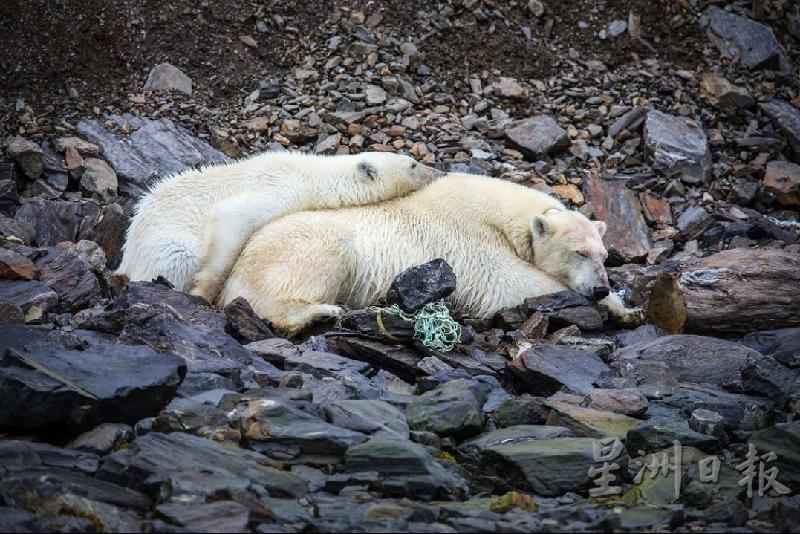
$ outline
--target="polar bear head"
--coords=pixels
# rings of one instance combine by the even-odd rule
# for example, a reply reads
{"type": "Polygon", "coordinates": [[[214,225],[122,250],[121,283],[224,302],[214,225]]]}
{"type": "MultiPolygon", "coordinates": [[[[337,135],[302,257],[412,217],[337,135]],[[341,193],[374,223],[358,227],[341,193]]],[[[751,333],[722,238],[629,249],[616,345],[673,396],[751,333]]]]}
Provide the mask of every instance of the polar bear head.
{"type": "Polygon", "coordinates": [[[408,156],[399,154],[375,152],[366,152],[353,156],[356,160],[355,172],[356,182],[359,186],[359,198],[364,202],[371,202],[384,200],[404,195],[417,190],[444,175],[443,172],[420,163],[408,156]]]}
{"type": "Polygon", "coordinates": [[[599,299],[609,295],[609,284],[604,262],[608,255],[602,240],[607,225],[601,221],[591,221],[579,212],[567,210],[549,210],[542,215],[535,215],[531,222],[531,230],[535,265],[571,289],[587,297],[599,299]]]}

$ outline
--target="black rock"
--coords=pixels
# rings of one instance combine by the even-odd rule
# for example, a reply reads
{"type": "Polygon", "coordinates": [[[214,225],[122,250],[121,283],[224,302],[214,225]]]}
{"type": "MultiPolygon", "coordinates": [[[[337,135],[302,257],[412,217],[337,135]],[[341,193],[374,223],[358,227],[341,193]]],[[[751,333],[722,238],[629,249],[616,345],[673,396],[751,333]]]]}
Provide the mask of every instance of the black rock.
{"type": "MultiPolygon", "coordinates": [[[[0,427],[51,431],[84,429],[100,422],[119,422],[132,423],[144,417],[158,412],[174,394],[186,372],[185,364],[174,355],[156,352],[147,347],[103,344],[88,347],[83,351],[68,350],[52,342],[35,344],[27,350],[11,348],[0,359],[0,381],[4,394],[0,399],[0,427]]],[[[0,326],[0,339],[7,332],[14,335],[10,329],[25,327],[0,326]]]]}
{"type": "Polygon", "coordinates": [[[151,432],[134,440],[129,448],[112,454],[104,458],[98,474],[103,479],[132,485],[158,495],[160,491],[170,491],[173,497],[184,495],[211,497],[225,491],[229,494],[248,491],[259,486],[276,497],[302,497],[307,491],[307,483],[298,476],[263,465],[266,459],[258,453],[225,445],[206,439],[182,433],[166,434],[151,432]]]}
{"type": "Polygon", "coordinates": [[[345,456],[345,469],[347,473],[358,474],[374,473],[378,476],[383,493],[390,496],[414,497],[416,499],[454,499],[463,498],[467,493],[466,481],[434,459],[423,446],[409,441],[388,441],[376,439],[350,447],[345,456]]]}
{"type": "Polygon", "coordinates": [[[541,398],[531,397],[528,393],[523,395],[509,399],[504,402],[498,407],[493,416],[494,421],[499,428],[503,428],[521,425],[540,425],[544,424],[548,416],[550,410],[545,404],[545,399],[541,398]]]}
{"type": "Polygon", "coordinates": [[[783,100],[777,99],[772,99],[765,102],[759,102],[759,108],[766,116],[770,118],[774,125],[784,132],[787,137],[793,153],[793,161],[796,163],[800,162],[800,110],[791,104],[783,100]]]}
{"type": "Polygon", "coordinates": [[[32,467],[46,467],[63,468],[90,474],[94,473],[98,469],[99,459],[97,455],[89,452],[82,452],[56,447],[48,444],[16,440],[0,441],[0,468],[4,468],[14,470],[32,467]]]}
{"type": "Polygon", "coordinates": [[[559,345],[542,344],[533,346],[522,353],[509,364],[508,370],[514,378],[518,389],[535,395],[550,396],[564,387],[575,393],[583,394],[588,393],[603,374],[610,374],[610,368],[598,357],[583,351],[559,345]]]}
{"type": "Polygon", "coordinates": [[[406,418],[411,429],[419,431],[429,431],[443,437],[463,438],[475,435],[481,432],[484,422],[482,407],[486,399],[485,390],[472,380],[459,379],[448,382],[415,398],[408,407],[406,411],[406,418]]]}
{"type": "Polygon", "coordinates": [[[241,342],[246,343],[258,341],[269,338],[274,336],[268,325],[257,315],[246,299],[242,297],[238,297],[230,302],[223,308],[228,321],[226,331],[241,342]]]}
{"type": "Polygon", "coordinates": [[[396,304],[404,311],[408,313],[414,313],[427,304],[447,297],[456,289],[456,280],[455,273],[444,259],[435,259],[427,263],[406,269],[395,278],[386,295],[388,305],[396,304]]]}
{"type": "Polygon", "coordinates": [[[759,358],[749,358],[742,370],[742,385],[746,391],[768,397],[777,403],[779,407],[783,407],[793,399],[798,397],[800,389],[800,369],[789,369],[770,356],[759,358]]]}
{"type": "Polygon", "coordinates": [[[18,209],[15,215],[15,221],[23,223],[28,223],[34,228],[35,234],[34,244],[41,246],[52,246],[64,241],[77,242],[82,233],[88,229],[91,221],[95,221],[101,208],[93,201],[78,202],[74,201],[48,200],[41,198],[32,198],[24,202],[18,209]]]}
{"type": "Polygon", "coordinates": [[[765,465],[765,470],[776,466],[779,470],[778,481],[789,487],[792,493],[800,492],[800,422],[795,422],[779,425],[759,431],[751,436],[748,443],[756,447],[758,453],[762,455],[772,451],[778,456],[775,460],[765,465]]]}
{"type": "Polygon", "coordinates": [[[628,432],[625,442],[628,449],[631,453],[646,454],[672,447],[676,439],[683,447],[693,447],[708,452],[714,452],[721,444],[717,437],[704,434],[692,430],[686,421],[672,418],[656,418],[655,420],[646,422],[634,428],[628,432]]]}
{"type": "Polygon", "coordinates": [[[36,262],[36,267],[41,271],[40,280],[58,294],[60,309],[66,312],[74,312],[88,307],[92,302],[100,299],[103,294],[99,280],[83,256],[76,251],[57,248],[49,248],[47,254],[36,262]]]}

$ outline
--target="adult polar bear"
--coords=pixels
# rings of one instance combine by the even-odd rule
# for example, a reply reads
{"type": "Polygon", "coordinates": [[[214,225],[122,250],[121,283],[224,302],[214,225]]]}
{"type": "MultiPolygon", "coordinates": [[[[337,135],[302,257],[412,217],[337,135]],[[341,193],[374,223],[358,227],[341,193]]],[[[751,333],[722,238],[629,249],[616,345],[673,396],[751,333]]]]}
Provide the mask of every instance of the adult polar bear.
{"type": "Polygon", "coordinates": [[[314,320],[339,316],[343,311],[339,304],[355,308],[375,304],[385,293],[395,276],[407,268],[441,256],[456,272],[457,286],[449,301],[460,311],[479,318],[488,318],[503,308],[519,304],[526,298],[571,288],[587,296],[602,298],[611,312],[625,320],[635,319],[635,312],[626,309],[618,296],[609,293],[607,276],[603,264],[607,254],[601,239],[607,226],[568,209],[552,197],[523,186],[488,177],[452,173],[406,197],[371,206],[330,211],[295,213],[270,223],[254,234],[240,256],[218,298],[221,305],[243,295],[260,315],[293,334],[314,320]]]}
{"type": "Polygon", "coordinates": [[[408,156],[386,153],[363,153],[356,155],[326,156],[272,151],[237,161],[191,170],[168,177],[157,184],[138,204],[126,237],[122,259],[118,272],[133,280],[150,280],[162,275],[178,289],[213,300],[247,239],[263,224],[279,216],[296,211],[353,206],[386,200],[407,194],[431,182],[444,173],[418,163],[408,156]]]}

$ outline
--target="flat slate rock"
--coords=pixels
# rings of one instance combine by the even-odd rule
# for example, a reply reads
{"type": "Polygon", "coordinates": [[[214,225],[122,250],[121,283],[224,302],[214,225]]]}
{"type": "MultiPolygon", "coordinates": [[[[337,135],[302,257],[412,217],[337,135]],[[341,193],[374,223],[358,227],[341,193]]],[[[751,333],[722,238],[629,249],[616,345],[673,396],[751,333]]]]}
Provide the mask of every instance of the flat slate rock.
{"type": "Polygon", "coordinates": [[[671,335],[625,347],[614,352],[610,360],[622,362],[633,360],[640,360],[662,362],[668,365],[670,371],[679,382],[705,383],[721,386],[735,386],[741,379],[741,370],[750,358],[762,358],[761,354],[751,348],[732,342],[712,337],[689,335],[671,335]]]}
{"type": "Polygon", "coordinates": [[[792,368],[796,368],[800,367],[800,328],[788,328],[784,329],[755,332],[747,335],[741,340],[742,344],[760,352],[764,355],[769,355],[788,367],[792,368]]]}
{"type": "Polygon", "coordinates": [[[204,164],[228,161],[226,156],[195,137],[185,129],[165,118],[150,120],[127,115],[111,117],[121,124],[127,121],[135,130],[126,138],[119,137],[105,129],[101,123],[94,119],[83,119],[76,124],[76,132],[85,139],[99,146],[102,156],[111,166],[118,176],[120,194],[135,197],[142,195],[159,178],[204,164]]]}
{"type": "Polygon", "coordinates": [[[524,442],[536,440],[551,439],[566,437],[573,437],[573,433],[570,429],[560,426],[536,425],[516,425],[481,434],[461,444],[458,449],[462,454],[476,454],[490,447],[503,444],[524,442]]]}
{"type": "MultiPolygon", "coordinates": [[[[5,393],[0,400],[0,428],[33,429],[43,431],[84,429],[102,421],[131,423],[158,412],[174,394],[186,373],[186,367],[181,359],[168,353],[157,353],[148,347],[105,344],[87,347],[84,351],[67,350],[55,343],[49,344],[39,343],[30,350],[9,349],[0,359],[0,385],[5,393]]],[[[0,337],[4,327],[0,326],[0,337]]]]}
{"type": "MultiPolygon", "coordinates": [[[[590,467],[598,465],[594,458],[594,448],[597,443],[596,439],[567,437],[544,440],[535,440],[513,443],[500,444],[489,447],[482,452],[482,461],[486,469],[500,473],[510,486],[542,496],[558,496],[568,492],[582,492],[587,490],[595,483],[589,472],[590,467]]],[[[619,456],[614,460],[624,473],[628,460],[625,448],[621,447],[619,456]]]]}
{"type": "Polygon", "coordinates": [[[13,469],[24,469],[30,467],[52,467],[63,468],[91,474],[97,470],[100,461],[96,454],[60,448],[49,444],[18,440],[5,440],[0,442],[0,468],[13,469]]]}
{"type": "Polygon", "coordinates": [[[156,493],[161,485],[172,486],[172,493],[185,491],[193,495],[214,496],[223,491],[231,492],[248,491],[254,487],[262,487],[277,497],[301,497],[307,493],[307,484],[301,477],[263,465],[266,458],[258,453],[222,444],[206,439],[178,432],[169,434],[153,432],[137,438],[128,448],[105,457],[100,467],[99,476],[107,480],[128,484],[136,488],[147,489],[156,493]]]}
{"type": "Polygon", "coordinates": [[[522,390],[535,395],[548,396],[552,395],[564,387],[575,393],[586,394],[591,390],[602,374],[611,372],[609,367],[599,358],[586,352],[564,346],[541,343],[533,346],[522,353],[510,363],[508,369],[515,377],[517,384],[522,390]]]}
{"type": "Polygon", "coordinates": [[[409,428],[404,414],[401,410],[382,400],[356,399],[342,399],[323,407],[327,421],[337,426],[370,435],[374,438],[391,439],[409,439],[409,428]]]}
{"type": "Polygon", "coordinates": [[[352,474],[373,473],[377,475],[382,485],[384,494],[402,496],[412,495],[420,499],[462,499],[467,493],[467,485],[464,479],[435,460],[424,446],[408,441],[390,441],[375,439],[364,443],[350,447],[345,456],[345,471],[352,474]]]}
{"type": "Polygon", "coordinates": [[[183,503],[177,502],[162,504],[156,507],[157,514],[168,522],[184,528],[191,532],[210,532],[231,533],[246,532],[250,518],[250,510],[245,506],[234,501],[216,501],[208,503],[183,503]]]}
{"type": "Polygon", "coordinates": [[[58,295],[48,285],[36,280],[0,280],[0,303],[5,303],[14,305],[20,308],[23,312],[27,312],[33,307],[37,307],[44,313],[55,309],[58,304],[58,295]]]}
{"type": "Polygon", "coordinates": [[[607,231],[603,237],[603,241],[608,251],[611,264],[616,265],[643,261],[652,246],[649,235],[649,231],[643,215],[641,202],[635,192],[627,187],[624,181],[603,179],[595,172],[589,172],[585,178],[583,192],[587,201],[593,205],[596,219],[607,222],[607,231]]]}
{"type": "Polygon", "coordinates": [[[88,229],[102,208],[93,201],[78,201],[52,200],[36,197],[24,201],[15,213],[15,221],[28,224],[33,227],[35,237],[33,244],[40,246],[53,246],[64,241],[77,242],[88,229]]]}

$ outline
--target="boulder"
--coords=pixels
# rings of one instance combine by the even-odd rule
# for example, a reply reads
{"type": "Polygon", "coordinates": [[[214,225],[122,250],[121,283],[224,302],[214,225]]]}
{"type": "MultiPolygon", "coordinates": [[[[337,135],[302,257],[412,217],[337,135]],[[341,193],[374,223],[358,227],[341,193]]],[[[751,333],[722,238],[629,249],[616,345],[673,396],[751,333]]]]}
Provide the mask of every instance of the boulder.
{"type": "Polygon", "coordinates": [[[774,98],[766,101],[759,102],[758,106],[761,112],[769,118],[775,126],[785,134],[792,150],[793,158],[794,162],[800,164],[800,109],[781,99],[774,98]]]}
{"type": "Polygon", "coordinates": [[[682,180],[689,184],[698,184],[706,182],[710,176],[711,164],[711,155],[706,135],[701,124],[686,118],[667,114],[657,110],[650,110],[647,115],[644,128],[644,146],[653,155],[653,167],[667,176],[679,175],[682,180]]]}
{"type": "Polygon", "coordinates": [[[456,289],[456,277],[451,267],[442,259],[436,259],[424,264],[407,269],[395,277],[386,295],[387,305],[397,304],[404,311],[408,313],[414,313],[427,304],[447,297],[456,289]]]}
{"type": "Polygon", "coordinates": [[[537,115],[514,123],[506,130],[505,135],[510,142],[530,158],[536,160],[560,149],[566,148],[571,144],[566,131],[559,126],[553,118],[547,115],[537,115]]]}
{"type": "Polygon", "coordinates": [[[381,483],[383,493],[392,496],[408,496],[412,495],[416,498],[430,500],[463,498],[467,493],[467,485],[465,480],[435,460],[423,446],[409,441],[390,441],[375,439],[350,447],[345,456],[345,473],[356,474],[376,473],[381,483]]]}
{"type": "Polygon", "coordinates": [[[470,380],[461,379],[450,381],[415,398],[408,407],[406,411],[406,418],[411,429],[419,431],[429,431],[444,437],[464,438],[478,434],[482,430],[484,421],[482,407],[486,399],[485,391],[477,384],[470,380]]]}
{"type": "Polygon", "coordinates": [[[610,372],[608,366],[599,358],[583,351],[563,346],[542,343],[535,345],[523,352],[509,364],[508,369],[514,377],[518,387],[522,390],[535,395],[549,396],[564,388],[576,393],[585,394],[591,390],[602,374],[610,372]]]}
{"type": "Polygon", "coordinates": [[[771,29],[767,26],[746,17],[733,14],[715,6],[710,6],[706,13],[708,20],[708,35],[723,55],[749,69],[767,69],[785,72],[789,72],[789,66],[783,49],[780,45],[771,29]]]}
{"type": "MultiPolygon", "coordinates": [[[[587,438],[556,438],[543,440],[532,440],[514,443],[503,443],[489,447],[482,452],[482,458],[485,468],[502,474],[502,479],[512,487],[544,496],[560,496],[567,492],[584,492],[593,486],[593,478],[590,474],[590,468],[599,466],[593,454],[598,440],[587,438]]],[[[619,465],[619,470],[614,473],[618,480],[622,480],[628,461],[627,454],[623,446],[618,457],[612,461],[619,465]]]]}
{"type": "Polygon", "coordinates": [[[44,168],[44,154],[42,148],[32,141],[21,137],[13,137],[8,140],[6,148],[7,153],[15,162],[24,175],[31,179],[36,179],[41,175],[44,168]]]}
{"type": "Polygon", "coordinates": [[[177,67],[169,63],[160,63],[153,68],[149,73],[143,88],[144,91],[166,91],[175,90],[190,95],[192,94],[192,80],[177,67]]]}
{"type": "Polygon", "coordinates": [[[762,188],[772,194],[779,203],[785,206],[800,206],[800,165],[785,161],[776,160],[768,162],[762,182],[762,188]]]}
{"type": "Polygon", "coordinates": [[[748,347],[732,342],[716,338],[691,335],[674,335],[660,337],[655,340],[636,344],[616,350],[611,356],[612,361],[624,362],[641,360],[665,363],[673,375],[679,382],[704,383],[725,386],[736,386],[741,379],[741,371],[750,358],[759,359],[763,355],[748,347]]]}
{"type": "Polygon", "coordinates": [[[162,491],[169,491],[174,497],[183,493],[209,498],[215,497],[224,492],[230,494],[249,491],[255,488],[265,489],[272,497],[297,498],[306,494],[308,487],[306,482],[299,476],[266,466],[267,461],[265,457],[255,452],[214,442],[210,440],[178,432],[167,434],[151,432],[134,440],[128,448],[111,454],[104,458],[98,475],[105,480],[120,482],[158,495],[162,491]]]}
{"type": "Polygon", "coordinates": [[[642,261],[650,250],[651,242],[648,229],[642,213],[642,206],[637,194],[626,186],[624,181],[603,179],[595,172],[589,172],[584,180],[584,194],[588,203],[593,205],[595,218],[607,222],[607,231],[603,238],[604,243],[609,253],[609,263],[616,265],[642,261]]]}
{"type": "MultiPolygon", "coordinates": [[[[67,350],[52,342],[35,345],[24,351],[23,347],[9,349],[2,358],[0,373],[0,384],[5,394],[0,401],[0,428],[37,430],[48,432],[63,430],[71,431],[85,429],[102,421],[132,423],[146,416],[155,414],[169,401],[185,375],[186,368],[182,361],[174,355],[158,353],[147,347],[103,344],[91,345],[81,351],[67,350]]],[[[8,328],[25,328],[0,325],[0,332],[5,333],[8,328]]]]}
{"type": "Polygon", "coordinates": [[[227,161],[227,157],[195,137],[190,132],[166,119],[143,119],[130,115],[111,117],[120,124],[127,122],[134,130],[127,139],[121,139],[105,129],[99,121],[92,119],[83,119],[76,124],[76,130],[82,137],[99,146],[103,157],[111,166],[116,173],[119,183],[119,194],[138,198],[157,178],[162,177],[204,164],[227,161]]]}

